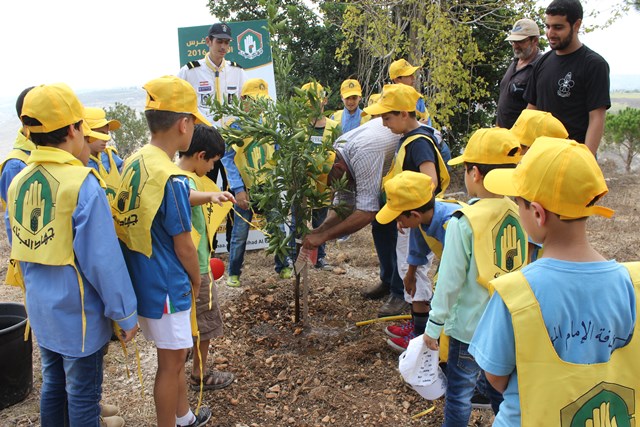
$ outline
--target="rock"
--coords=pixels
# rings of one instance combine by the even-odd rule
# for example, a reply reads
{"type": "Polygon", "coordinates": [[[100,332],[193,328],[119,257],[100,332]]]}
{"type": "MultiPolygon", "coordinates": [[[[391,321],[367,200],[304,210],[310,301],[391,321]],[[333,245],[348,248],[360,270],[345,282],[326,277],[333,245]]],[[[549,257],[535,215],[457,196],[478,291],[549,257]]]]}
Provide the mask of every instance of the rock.
{"type": "Polygon", "coordinates": [[[274,300],[274,296],[272,295],[268,295],[263,299],[268,303],[272,303],[274,300]]]}
{"type": "Polygon", "coordinates": [[[230,400],[229,401],[231,405],[236,406],[239,404],[239,399],[235,398],[230,398],[230,400]]]}
{"type": "Polygon", "coordinates": [[[280,393],[281,389],[280,385],[277,384],[269,388],[270,391],[276,393],[280,393]]]}
{"type": "Polygon", "coordinates": [[[287,378],[287,374],[286,369],[283,369],[278,375],[276,379],[278,381],[285,381],[287,378]]]}
{"type": "Polygon", "coordinates": [[[228,363],[228,359],[227,358],[222,356],[219,356],[215,358],[214,361],[215,364],[219,364],[228,363]]]}
{"type": "Polygon", "coordinates": [[[329,423],[331,419],[330,418],[328,415],[324,417],[323,416],[322,421],[324,423],[329,423]]]}
{"type": "Polygon", "coordinates": [[[269,392],[265,394],[265,397],[268,399],[274,399],[278,397],[278,395],[277,393],[269,392]]]}
{"type": "Polygon", "coordinates": [[[337,275],[342,275],[346,274],[346,270],[343,268],[340,267],[336,267],[333,269],[333,273],[337,275]]]}

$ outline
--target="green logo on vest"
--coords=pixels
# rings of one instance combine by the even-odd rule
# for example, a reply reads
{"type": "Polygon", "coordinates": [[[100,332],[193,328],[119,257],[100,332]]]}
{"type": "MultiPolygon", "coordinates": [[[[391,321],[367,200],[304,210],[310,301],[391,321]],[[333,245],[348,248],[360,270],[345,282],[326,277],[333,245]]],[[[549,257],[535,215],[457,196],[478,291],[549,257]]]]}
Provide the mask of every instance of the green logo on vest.
{"type": "Polygon", "coordinates": [[[140,204],[140,194],[149,176],[143,159],[139,158],[128,165],[123,173],[121,182],[115,200],[115,205],[118,211],[124,213],[139,208],[140,204]]]}
{"type": "Polygon", "coordinates": [[[14,218],[24,229],[34,235],[38,234],[45,227],[55,219],[55,207],[56,197],[59,186],[59,182],[42,166],[37,166],[32,172],[24,177],[18,185],[18,190],[15,203],[14,218]]]}
{"type": "Polygon", "coordinates": [[[635,410],[635,393],[633,389],[616,384],[601,382],[574,402],[561,409],[561,427],[631,427],[635,426],[634,414],[635,410]]]}
{"type": "Polygon", "coordinates": [[[513,212],[508,210],[492,231],[494,246],[494,265],[506,273],[519,269],[523,265],[526,260],[527,250],[527,237],[521,226],[517,216],[513,212]]]}

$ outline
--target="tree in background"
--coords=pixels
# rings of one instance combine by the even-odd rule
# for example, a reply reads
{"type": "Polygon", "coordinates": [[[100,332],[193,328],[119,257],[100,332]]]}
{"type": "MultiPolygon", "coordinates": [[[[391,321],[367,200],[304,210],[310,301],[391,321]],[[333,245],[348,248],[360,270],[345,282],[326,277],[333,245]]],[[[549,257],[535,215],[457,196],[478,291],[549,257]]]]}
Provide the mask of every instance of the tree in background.
{"type": "Polygon", "coordinates": [[[607,113],[604,136],[605,142],[605,146],[613,149],[623,158],[625,165],[625,169],[627,173],[631,172],[631,166],[634,159],[640,152],[640,109],[627,107],[616,114],[607,113]]]}
{"type": "Polygon", "coordinates": [[[121,129],[111,132],[113,141],[118,151],[119,156],[124,159],[143,145],[147,143],[150,137],[146,120],[144,113],[138,112],[133,108],[123,104],[116,102],[114,106],[104,108],[108,120],[115,119],[121,122],[121,129]]]}

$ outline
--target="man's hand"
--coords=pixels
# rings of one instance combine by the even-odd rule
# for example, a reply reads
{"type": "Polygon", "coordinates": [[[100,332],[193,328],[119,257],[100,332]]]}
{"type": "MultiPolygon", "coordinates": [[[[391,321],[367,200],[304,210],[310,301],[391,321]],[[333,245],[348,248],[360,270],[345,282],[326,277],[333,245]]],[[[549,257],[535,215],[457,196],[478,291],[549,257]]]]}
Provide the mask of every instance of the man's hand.
{"type": "Polygon", "coordinates": [[[138,330],[138,325],[136,324],[134,328],[131,329],[126,331],[122,329],[120,329],[120,334],[119,338],[125,343],[126,343],[132,340],[135,336],[138,330]]]}
{"type": "Polygon", "coordinates": [[[310,250],[314,249],[318,247],[326,241],[323,234],[321,233],[315,233],[311,232],[313,233],[307,235],[303,241],[303,247],[310,250]]]}
{"type": "Polygon", "coordinates": [[[235,199],[237,204],[240,208],[244,210],[248,210],[249,208],[249,197],[247,192],[245,191],[241,191],[243,192],[238,192],[235,199]]]}
{"type": "Polygon", "coordinates": [[[428,348],[435,351],[439,349],[439,347],[438,340],[430,337],[425,333],[423,337],[425,343],[428,348]]]}

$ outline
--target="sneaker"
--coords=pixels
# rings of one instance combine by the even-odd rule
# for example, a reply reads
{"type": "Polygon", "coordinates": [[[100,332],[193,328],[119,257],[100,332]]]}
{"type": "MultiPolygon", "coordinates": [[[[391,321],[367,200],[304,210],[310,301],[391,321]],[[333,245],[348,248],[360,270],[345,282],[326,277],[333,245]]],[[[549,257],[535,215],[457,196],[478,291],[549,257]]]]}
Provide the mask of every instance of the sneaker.
{"type": "Polygon", "coordinates": [[[385,332],[389,337],[394,338],[401,338],[405,337],[414,332],[414,324],[411,320],[403,323],[399,325],[391,325],[385,328],[385,332]]]}
{"type": "Polygon", "coordinates": [[[292,268],[288,267],[284,267],[279,273],[279,277],[282,279],[289,279],[292,277],[293,273],[293,272],[292,268]]]}
{"type": "Polygon", "coordinates": [[[472,408],[477,409],[491,409],[491,404],[490,399],[482,394],[477,390],[475,390],[474,393],[473,397],[471,398],[471,402],[472,408]]]}
{"type": "Polygon", "coordinates": [[[351,235],[347,235],[343,236],[337,239],[337,242],[345,242],[349,240],[350,236],[351,235]]]}
{"type": "Polygon", "coordinates": [[[100,405],[101,411],[100,416],[103,417],[111,417],[117,415],[119,412],[119,408],[115,405],[101,403],[100,405]]]}
{"type": "Polygon", "coordinates": [[[212,415],[212,414],[211,410],[207,407],[205,406],[201,406],[199,411],[194,422],[186,426],[177,426],[180,427],[197,427],[205,425],[210,419],[212,415]]]}
{"type": "Polygon", "coordinates": [[[380,299],[386,296],[390,293],[390,285],[381,281],[379,283],[362,291],[361,292],[362,297],[366,299],[371,299],[375,300],[380,299]]]}
{"type": "Polygon", "coordinates": [[[314,268],[327,271],[332,271],[334,267],[330,264],[326,262],[327,261],[323,258],[319,258],[314,266],[314,268]]]}
{"type": "Polygon", "coordinates": [[[99,420],[100,422],[100,427],[122,427],[126,424],[125,423],[124,419],[118,416],[103,417],[101,416],[99,420]]]}
{"type": "Polygon", "coordinates": [[[405,337],[393,338],[388,338],[386,341],[389,346],[393,349],[400,353],[404,352],[407,348],[411,339],[415,338],[415,334],[413,332],[405,337]]]}
{"type": "Polygon", "coordinates": [[[230,287],[240,287],[241,284],[238,275],[232,275],[228,277],[226,284],[230,287]]]}
{"type": "Polygon", "coordinates": [[[380,308],[378,312],[378,317],[382,317],[393,316],[403,314],[410,310],[410,305],[402,298],[398,297],[394,295],[390,295],[386,301],[380,308]]]}

